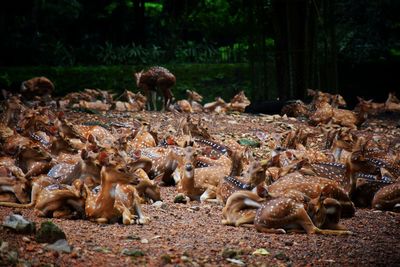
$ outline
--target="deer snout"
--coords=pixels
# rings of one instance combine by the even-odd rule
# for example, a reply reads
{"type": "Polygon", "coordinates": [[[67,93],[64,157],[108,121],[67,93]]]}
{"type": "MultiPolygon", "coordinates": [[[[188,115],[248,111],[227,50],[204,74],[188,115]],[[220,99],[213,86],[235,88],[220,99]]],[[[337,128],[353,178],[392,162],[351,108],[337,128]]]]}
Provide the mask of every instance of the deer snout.
{"type": "Polygon", "coordinates": [[[191,163],[187,163],[186,165],[185,163],[185,170],[189,172],[191,172],[193,169],[193,165],[191,163]]]}

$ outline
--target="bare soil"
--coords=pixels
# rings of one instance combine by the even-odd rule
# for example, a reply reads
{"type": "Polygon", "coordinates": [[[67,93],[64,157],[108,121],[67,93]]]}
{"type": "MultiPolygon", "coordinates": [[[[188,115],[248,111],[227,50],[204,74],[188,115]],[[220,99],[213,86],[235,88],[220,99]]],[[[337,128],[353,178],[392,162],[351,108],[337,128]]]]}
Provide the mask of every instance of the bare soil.
{"type": "MultiPolygon", "coordinates": [[[[57,266],[160,266],[164,265],[177,266],[290,266],[400,266],[400,213],[376,211],[368,209],[357,209],[355,216],[348,219],[343,219],[343,224],[354,234],[349,236],[310,235],[299,233],[281,235],[259,233],[250,225],[238,228],[222,225],[222,207],[216,204],[193,202],[186,204],[178,204],[173,202],[176,191],[174,187],[162,187],[161,191],[164,205],[160,207],[148,204],[143,205],[144,213],[152,219],[148,225],[129,225],[115,224],[101,225],[85,220],[68,220],[37,217],[32,210],[0,207],[0,221],[13,212],[18,213],[40,225],[41,222],[50,220],[56,224],[65,232],[69,243],[73,248],[72,253],[60,253],[46,250],[45,245],[36,242],[33,235],[16,234],[8,229],[0,227],[0,240],[9,243],[8,251],[17,251],[18,259],[7,258],[8,253],[2,253],[1,263],[9,265],[32,266],[52,265],[57,266]],[[257,249],[265,249],[263,255],[253,254],[257,249]],[[134,252],[132,256],[122,254],[127,250],[134,252]]],[[[250,138],[256,140],[260,132],[269,134],[283,131],[303,123],[296,120],[265,116],[245,115],[212,115],[196,114],[193,119],[202,118],[213,137],[223,143],[230,139],[250,138]]],[[[176,126],[178,114],[150,112],[141,112],[132,114],[113,113],[107,116],[74,114],[67,114],[70,119],[79,122],[87,120],[128,122],[134,118],[149,122],[154,127],[165,131],[170,125],[176,126]]],[[[393,135],[398,134],[397,124],[399,117],[385,121],[379,120],[369,121],[363,128],[364,132],[380,130],[375,126],[380,126],[393,135]]],[[[256,155],[261,158],[268,149],[263,145],[259,148],[253,148],[256,155]]],[[[316,147],[321,142],[316,131],[313,143],[316,147]]]]}

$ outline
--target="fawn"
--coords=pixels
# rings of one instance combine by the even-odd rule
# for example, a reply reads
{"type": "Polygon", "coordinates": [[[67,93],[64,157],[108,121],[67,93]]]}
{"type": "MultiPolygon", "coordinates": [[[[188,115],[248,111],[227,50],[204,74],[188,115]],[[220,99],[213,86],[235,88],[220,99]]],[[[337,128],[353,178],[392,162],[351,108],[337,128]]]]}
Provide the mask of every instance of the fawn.
{"type": "Polygon", "coordinates": [[[101,183],[99,191],[91,190],[86,186],[84,184],[87,197],[85,207],[86,218],[101,223],[105,223],[112,222],[122,217],[123,224],[133,224],[136,222],[140,224],[144,224],[148,223],[150,219],[142,214],[140,203],[140,198],[134,184],[138,184],[141,177],[131,172],[140,168],[144,168],[151,161],[147,159],[140,159],[133,163],[129,173],[125,164],[125,166],[115,162],[111,162],[108,158],[108,154],[104,152],[101,152],[100,161],[103,165],[100,173],[101,183]],[[136,220],[136,214],[138,218],[136,220]]]}
{"type": "Polygon", "coordinates": [[[341,207],[338,201],[332,198],[327,198],[319,196],[310,200],[306,198],[304,202],[283,195],[279,197],[268,200],[260,206],[256,213],[254,220],[254,224],[257,231],[268,233],[285,233],[288,231],[304,230],[308,234],[334,234],[338,235],[351,234],[350,231],[344,230],[342,226],[338,224],[338,220],[340,217],[341,207]],[[329,229],[320,229],[322,228],[331,228],[329,229]]]}

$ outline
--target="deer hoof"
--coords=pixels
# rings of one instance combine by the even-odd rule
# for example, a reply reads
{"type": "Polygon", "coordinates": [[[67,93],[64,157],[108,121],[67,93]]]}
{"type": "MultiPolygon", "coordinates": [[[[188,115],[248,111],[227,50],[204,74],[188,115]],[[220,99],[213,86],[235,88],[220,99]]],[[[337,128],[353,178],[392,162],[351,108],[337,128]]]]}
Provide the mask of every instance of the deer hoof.
{"type": "Polygon", "coordinates": [[[138,219],[137,219],[136,223],[137,221],[137,224],[141,224],[142,225],[147,224],[152,220],[148,217],[144,216],[142,217],[138,219]]]}

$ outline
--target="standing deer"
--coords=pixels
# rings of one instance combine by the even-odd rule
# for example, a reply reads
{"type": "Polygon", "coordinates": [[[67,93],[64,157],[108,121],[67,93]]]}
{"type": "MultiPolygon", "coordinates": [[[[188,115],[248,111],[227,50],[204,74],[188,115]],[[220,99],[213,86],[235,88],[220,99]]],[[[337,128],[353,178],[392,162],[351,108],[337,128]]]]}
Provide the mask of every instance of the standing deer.
{"type": "MultiPolygon", "coordinates": [[[[154,110],[157,110],[156,103],[156,97],[157,89],[159,89],[163,95],[164,101],[162,110],[166,110],[169,106],[171,102],[173,95],[171,89],[176,83],[176,79],[174,75],[170,71],[165,68],[156,66],[149,68],[145,73],[143,70],[139,72],[134,74],[136,81],[137,87],[144,91],[148,100],[151,92],[151,99],[154,110]]],[[[150,111],[150,104],[148,101],[148,108],[150,111]]]]}

